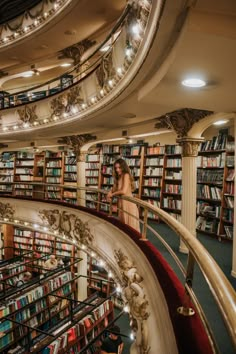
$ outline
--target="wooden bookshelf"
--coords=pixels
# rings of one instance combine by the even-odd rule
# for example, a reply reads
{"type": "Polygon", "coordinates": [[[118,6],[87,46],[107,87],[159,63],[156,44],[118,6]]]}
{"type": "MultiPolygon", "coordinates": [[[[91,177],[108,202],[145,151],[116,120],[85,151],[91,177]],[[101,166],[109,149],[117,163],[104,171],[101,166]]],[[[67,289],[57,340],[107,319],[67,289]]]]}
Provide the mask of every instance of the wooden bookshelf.
{"type": "Polygon", "coordinates": [[[14,195],[17,196],[32,198],[33,194],[33,188],[32,184],[27,184],[27,182],[31,182],[33,181],[34,169],[34,154],[29,152],[21,151],[17,151],[15,161],[14,182],[21,182],[18,184],[16,183],[14,187],[14,195]]]}
{"type": "Polygon", "coordinates": [[[5,152],[3,152],[0,156],[0,195],[3,194],[12,195],[13,191],[12,184],[11,184],[14,180],[15,157],[15,153],[5,152]]]}
{"type": "Polygon", "coordinates": [[[66,185],[71,186],[77,186],[77,161],[76,157],[74,153],[70,151],[71,152],[68,152],[64,153],[64,168],[63,179],[64,177],[63,183],[65,187],[64,186],[63,193],[63,200],[68,203],[72,204],[76,204],[77,202],[77,191],[69,188],[70,187],[66,188],[66,185]]]}
{"type": "MultiPolygon", "coordinates": [[[[86,187],[97,188],[99,188],[101,184],[101,172],[100,151],[99,149],[95,152],[87,154],[86,158],[85,177],[86,181],[85,183],[86,187]]],[[[98,205],[99,198],[98,194],[91,191],[87,191],[85,196],[86,202],[86,207],[97,210],[99,210],[99,203],[98,205]]]]}
{"type": "Polygon", "coordinates": [[[62,189],[57,185],[63,184],[63,183],[64,161],[62,152],[52,152],[46,151],[45,160],[45,183],[49,184],[53,184],[51,186],[47,186],[46,189],[45,194],[46,194],[45,198],[47,199],[54,200],[62,200],[62,189]]]}
{"type": "Polygon", "coordinates": [[[114,285],[113,281],[111,277],[109,277],[109,274],[104,268],[97,260],[96,258],[89,256],[88,257],[87,269],[88,281],[88,294],[91,295],[95,292],[98,291],[106,296],[109,296],[114,290],[114,285]]]}
{"type": "Polygon", "coordinates": [[[181,146],[177,145],[166,145],[165,148],[164,165],[163,178],[162,191],[161,208],[167,211],[171,215],[178,220],[181,221],[180,215],[181,213],[181,209],[182,201],[181,203],[182,193],[182,160],[181,153],[182,155],[182,150],[181,146]]]}
{"type": "Polygon", "coordinates": [[[198,160],[197,179],[197,218],[196,225],[197,231],[219,238],[232,239],[233,231],[233,210],[234,188],[234,143],[230,137],[225,134],[220,134],[212,138],[212,140],[208,140],[200,145],[198,160]]]}

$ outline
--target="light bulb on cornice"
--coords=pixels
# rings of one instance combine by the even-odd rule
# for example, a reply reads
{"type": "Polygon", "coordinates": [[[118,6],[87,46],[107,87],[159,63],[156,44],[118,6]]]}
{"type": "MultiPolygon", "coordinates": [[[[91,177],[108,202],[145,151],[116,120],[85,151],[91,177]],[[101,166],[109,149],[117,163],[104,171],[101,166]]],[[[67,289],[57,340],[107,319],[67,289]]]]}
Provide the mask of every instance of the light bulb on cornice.
{"type": "Polygon", "coordinates": [[[10,39],[8,37],[4,37],[3,40],[5,42],[6,42],[10,39]]]}
{"type": "Polygon", "coordinates": [[[116,292],[119,293],[121,293],[121,288],[119,284],[118,284],[116,288],[116,292]]]}
{"type": "Polygon", "coordinates": [[[14,37],[16,38],[19,34],[20,33],[14,32],[14,37]]]}
{"type": "Polygon", "coordinates": [[[8,131],[8,127],[3,127],[3,131],[8,131]]]}
{"type": "Polygon", "coordinates": [[[113,80],[109,80],[108,83],[111,88],[113,85],[113,80]]]}
{"type": "Polygon", "coordinates": [[[107,45],[103,47],[99,50],[102,52],[106,52],[110,49],[110,45],[107,45]]]}
{"type": "Polygon", "coordinates": [[[45,231],[48,231],[48,228],[47,227],[43,227],[44,232],[45,231]]]}
{"type": "Polygon", "coordinates": [[[27,226],[30,224],[28,222],[24,222],[24,225],[27,226]]]}
{"type": "Polygon", "coordinates": [[[105,264],[103,260],[100,260],[99,262],[99,266],[102,267],[104,267],[105,264]]]}
{"type": "Polygon", "coordinates": [[[125,305],[123,309],[124,309],[124,312],[128,313],[129,311],[129,306],[127,305],[125,305]]]}
{"type": "Polygon", "coordinates": [[[63,63],[59,66],[64,67],[68,67],[72,65],[71,63],[63,63]]]}
{"type": "Polygon", "coordinates": [[[130,57],[132,53],[132,48],[129,46],[128,46],[125,51],[126,56],[130,57]]]}
{"type": "Polygon", "coordinates": [[[83,102],[81,106],[84,110],[86,108],[86,104],[84,103],[83,102]]]}
{"type": "Polygon", "coordinates": [[[68,113],[64,112],[63,115],[64,118],[68,117],[68,113]]]}
{"type": "Polygon", "coordinates": [[[225,124],[230,120],[220,120],[215,122],[212,124],[218,126],[221,125],[225,124]]]}
{"type": "Polygon", "coordinates": [[[48,123],[48,119],[44,119],[43,121],[44,123],[48,123]]]}
{"type": "Polygon", "coordinates": [[[133,34],[138,35],[139,35],[140,31],[140,26],[137,24],[136,24],[132,26],[132,30],[133,34]]]}
{"type": "Polygon", "coordinates": [[[92,97],[91,100],[92,103],[95,103],[95,97],[92,97]]]}
{"type": "Polygon", "coordinates": [[[24,128],[28,128],[29,127],[29,123],[24,123],[23,126],[24,128]]]}
{"type": "Polygon", "coordinates": [[[46,11],[43,15],[45,19],[46,17],[47,19],[48,14],[46,11]]]}
{"type": "Polygon", "coordinates": [[[16,125],[12,127],[14,128],[12,129],[17,130],[18,128],[18,126],[16,125]]]}
{"type": "Polygon", "coordinates": [[[87,249],[86,248],[86,247],[83,243],[81,246],[82,251],[83,250],[87,249]]]}
{"type": "Polygon", "coordinates": [[[4,218],[4,221],[9,221],[9,218],[4,218]]]}
{"type": "Polygon", "coordinates": [[[39,124],[37,121],[34,121],[33,123],[35,126],[39,124]]]}
{"type": "Polygon", "coordinates": [[[39,225],[38,224],[34,224],[33,226],[35,229],[39,228],[39,225]]]}
{"type": "Polygon", "coordinates": [[[120,76],[122,73],[122,68],[118,67],[117,70],[117,72],[120,76]]]}
{"type": "Polygon", "coordinates": [[[35,20],[34,23],[35,26],[39,25],[38,24],[38,20],[35,20]]]}
{"type": "Polygon", "coordinates": [[[23,32],[27,32],[29,29],[28,25],[27,27],[26,25],[23,30],[25,31],[23,32]]]}
{"type": "Polygon", "coordinates": [[[101,96],[105,95],[104,94],[104,90],[102,88],[100,91],[101,96]]]}
{"type": "Polygon", "coordinates": [[[19,220],[15,219],[14,222],[15,223],[19,223],[19,220]]]}
{"type": "Polygon", "coordinates": [[[91,252],[91,257],[95,257],[95,253],[93,252],[91,252]]]}
{"type": "Polygon", "coordinates": [[[108,278],[112,278],[113,276],[112,272],[109,272],[108,274],[108,278]]]}

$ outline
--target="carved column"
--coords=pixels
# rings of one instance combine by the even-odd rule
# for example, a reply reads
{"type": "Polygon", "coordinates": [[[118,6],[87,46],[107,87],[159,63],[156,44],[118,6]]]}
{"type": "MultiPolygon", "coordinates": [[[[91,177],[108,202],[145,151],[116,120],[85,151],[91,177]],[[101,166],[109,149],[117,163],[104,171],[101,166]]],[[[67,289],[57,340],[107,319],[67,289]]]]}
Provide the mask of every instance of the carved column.
{"type": "MultiPolygon", "coordinates": [[[[198,145],[205,139],[197,139],[186,137],[182,138],[176,140],[181,145],[183,149],[182,154],[182,198],[181,219],[181,223],[196,237],[196,207],[197,173],[197,165],[198,145]]],[[[181,240],[179,250],[183,253],[188,253],[188,250],[185,245],[181,240]]]]}
{"type": "MultiPolygon", "coordinates": [[[[232,259],[232,268],[231,275],[236,278],[236,227],[235,229],[236,221],[236,212],[234,212],[234,221],[233,238],[233,242],[232,259]]],[[[236,136],[236,117],[234,120],[234,139],[236,136]]],[[[235,194],[234,201],[234,210],[236,210],[236,188],[234,194],[235,194]]],[[[234,160],[234,166],[236,166],[236,155],[235,153],[234,160]]]]}

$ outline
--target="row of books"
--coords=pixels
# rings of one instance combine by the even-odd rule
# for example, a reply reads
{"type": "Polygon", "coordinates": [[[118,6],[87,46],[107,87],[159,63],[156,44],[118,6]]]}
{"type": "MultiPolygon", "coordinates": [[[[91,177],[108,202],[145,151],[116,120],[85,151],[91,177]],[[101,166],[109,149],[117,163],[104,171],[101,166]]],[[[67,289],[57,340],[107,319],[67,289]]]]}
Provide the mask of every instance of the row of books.
{"type": "Polygon", "coordinates": [[[197,158],[197,167],[200,168],[205,168],[209,167],[222,168],[225,166],[226,154],[224,153],[219,153],[221,154],[217,154],[204,156],[199,155],[197,158]]]}
{"type": "Polygon", "coordinates": [[[228,139],[228,135],[226,134],[220,134],[216,136],[214,136],[211,140],[207,140],[201,143],[199,147],[199,151],[205,151],[218,150],[222,150],[226,148],[226,144],[228,139]]]}
{"type": "Polygon", "coordinates": [[[201,198],[217,200],[221,200],[222,189],[221,188],[207,185],[198,184],[197,187],[197,198],[201,198]]]}

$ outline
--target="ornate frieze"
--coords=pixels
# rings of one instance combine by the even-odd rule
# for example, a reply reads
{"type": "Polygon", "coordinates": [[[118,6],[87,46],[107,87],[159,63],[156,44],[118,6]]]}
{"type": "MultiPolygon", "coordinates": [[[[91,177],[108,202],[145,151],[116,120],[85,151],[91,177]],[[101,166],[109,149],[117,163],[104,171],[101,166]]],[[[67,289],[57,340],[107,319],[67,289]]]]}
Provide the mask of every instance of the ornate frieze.
{"type": "Polygon", "coordinates": [[[65,235],[69,239],[74,240],[74,239],[87,245],[91,244],[93,242],[94,236],[92,235],[87,222],[85,223],[76,215],[66,211],[60,211],[56,209],[51,210],[43,210],[39,211],[39,215],[43,222],[46,222],[50,229],[57,232],[59,236],[65,235]]]}
{"type": "Polygon", "coordinates": [[[4,203],[0,202],[0,214],[1,218],[12,218],[15,212],[14,208],[8,203],[4,203]]]}
{"type": "Polygon", "coordinates": [[[32,106],[26,105],[25,105],[23,109],[17,109],[17,112],[20,118],[20,121],[24,123],[28,123],[32,124],[34,122],[38,120],[38,116],[36,112],[36,105],[30,105],[32,106]]]}
{"type": "Polygon", "coordinates": [[[147,300],[142,284],[143,278],[138,272],[137,268],[133,261],[126,256],[121,249],[114,251],[114,256],[118,265],[122,278],[123,295],[129,307],[130,320],[131,320],[130,324],[132,329],[135,334],[136,340],[133,345],[138,353],[142,354],[146,354],[150,351],[149,340],[149,336],[147,323],[150,313],[148,312],[148,308],[149,304],[147,300]]]}
{"type": "Polygon", "coordinates": [[[157,123],[155,124],[155,128],[159,129],[166,128],[172,130],[174,130],[177,134],[178,138],[185,137],[186,137],[189,131],[195,123],[209,115],[213,113],[212,111],[193,109],[187,108],[171,112],[163,116],[157,118],[157,123]]]}
{"type": "Polygon", "coordinates": [[[59,140],[58,139],[58,143],[66,144],[70,146],[72,146],[73,151],[77,158],[77,161],[84,161],[83,158],[85,158],[84,154],[81,154],[81,147],[87,143],[88,142],[96,139],[96,136],[92,136],[91,134],[83,134],[79,135],[75,135],[63,137],[59,140]]]}

